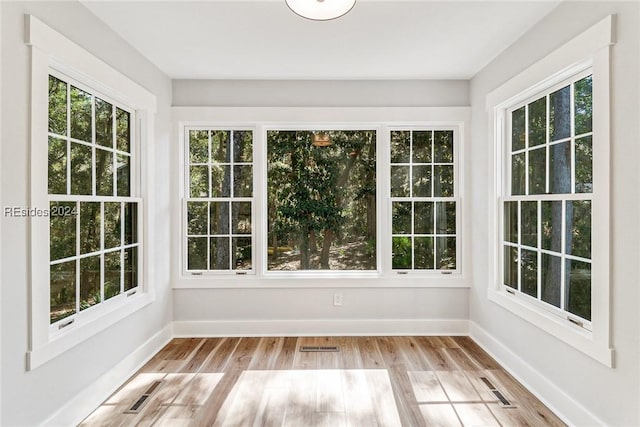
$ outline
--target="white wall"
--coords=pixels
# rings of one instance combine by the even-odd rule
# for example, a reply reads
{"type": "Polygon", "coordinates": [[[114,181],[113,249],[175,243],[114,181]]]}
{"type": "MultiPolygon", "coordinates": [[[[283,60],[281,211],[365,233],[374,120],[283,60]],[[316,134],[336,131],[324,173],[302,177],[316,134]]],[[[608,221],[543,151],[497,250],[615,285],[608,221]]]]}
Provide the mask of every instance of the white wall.
{"type": "Polygon", "coordinates": [[[155,135],[155,160],[158,170],[155,186],[155,205],[150,207],[156,221],[155,243],[151,251],[154,258],[157,295],[155,302],[35,370],[26,372],[25,357],[29,343],[28,311],[29,307],[29,240],[28,219],[2,217],[1,313],[2,413],[1,426],[29,426],[41,423],[88,387],[158,332],[171,321],[168,260],[170,240],[169,227],[169,176],[162,171],[169,162],[169,107],[171,100],[171,81],[78,2],[1,2],[2,14],[2,138],[1,190],[3,206],[29,206],[29,149],[30,55],[24,40],[24,14],[30,13],[111,65],[155,94],[158,101],[155,135]]]}
{"type": "Polygon", "coordinates": [[[555,391],[569,395],[547,402],[561,412],[571,412],[572,421],[577,424],[599,421],[612,426],[640,425],[639,411],[640,355],[639,293],[640,237],[638,185],[640,178],[638,165],[639,143],[640,93],[638,84],[640,47],[640,4],[636,2],[564,2],[471,80],[471,97],[474,141],[472,151],[472,197],[473,287],[470,297],[470,320],[489,335],[481,334],[490,350],[508,359],[512,355],[518,376],[531,378],[539,386],[537,391],[551,396],[554,386],[546,387],[544,379],[558,387],[555,391]],[[492,254],[488,254],[488,228],[490,206],[486,196],[490,174],[488,156],[492,142],[488,140],[489,119],[485,107],[486,94],[612,12],[617,14],[617,42],[612,51],[612,90],[611,97],[612,211],[611,237],[612,343],[615,350],[615,369],[610,369],[556,339],[487,299],[488,271],[492,254]],[[530,366],[519,365],[518,357],[530,366]]]}
{"type": "Polygon", "coordinates": [[[448,106],[469,106],[469,81],[463,80],[301,80],[173,80],[173,106],[276,107],[415,107],[448,106]]]}
{"type": "MultiPolygon", "coordinates": [[[[292,334],[299,333],[322,334],[372,334],[467,333],[468,288],[403,287],[397,283],[388,288],[349,287],[349,280],[335,279],[335,286],[314,288],[292,287],[290,280],[282,287],[231,289],[174,289],[174,318],[177,332],[184,335],[205,333],[222,334],[292,334]],[[344,306],[333,307],[333,295],[336,291],[344,294],[344,306]]],[[[315,115],[302,112],[307,107],[346,107],[344,113],[337,112],[331,116],[342,122],[367,108],[354,108],[350,112],[348,107],[408,107],[375,110],[368,115],[384,121],[428,121],[433,113],[428,107],[468,106],[468,81],[275,81],[218,81],[214,80],[188,81],[174,81],[174,121],[228,120],[230,114],[239,111],[234,117],[260,117],[282,123],[282,107],[302,107],[293,109],[296,116],[315,115]],[[239,109],[206,109],[220,105],[239,109]]],[[[456,120],[468,120],[468,110],[460,107],[456,120]]],[[[174,217],[174,228],[177,237],[180,231],[178,212],[174,217]]],[[[319,121],[326,120],[326,109],[318,108],[319,121]]],[[[173,187],[174,200],[180,200],[177,180],[173,187]]],[[[174,283],[184,285],[174,270],[174,283]]],[[[173,162],[173,174],[177,176],[179,164],[173,162]]],[[[465,131],[465,147],[469,146],[469,132],[465,131]]],[[[179,259],[180,251],[174,246],[174,259],[179,259]]],[[[375,119],[353,119],[359,121],[371,122],[375,119]]],[[[173,153],[179,159],[179,149],[173,153]]]]}

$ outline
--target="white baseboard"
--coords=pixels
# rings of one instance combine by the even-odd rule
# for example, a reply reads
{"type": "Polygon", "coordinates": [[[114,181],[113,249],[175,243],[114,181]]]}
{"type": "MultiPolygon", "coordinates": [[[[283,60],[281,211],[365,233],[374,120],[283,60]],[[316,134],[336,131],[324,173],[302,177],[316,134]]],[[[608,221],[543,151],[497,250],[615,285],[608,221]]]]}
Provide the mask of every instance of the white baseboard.
{"type": "Polygon", "coordinates": [[[82,392],[68,402],[44,422],[41,426],[76,426],[93,411],[125,382],[153,356],[173,338],[173,325],[170,323],[160,331],[150,338],[133,352],[94,382],[82,392]]]}
{"type": "Polygon", "coordinates": [[[414,319],[369,319],[347,320],[298,319],[294,320],[264,320],[204,321],[174,321],[174,332],[176,337],[257,336],[373,336],[393,335],[397,336],[408,335],[468,335],[468,320],[414,319]]]}
{"type": "Polygon", "coordinates": [[[607,425],[556,385],[501,342],[496,339],[474,322],[469,320],[469,336],[488,353],[506,370],[566,423],[573,426],[602,426],[607,425]]]}

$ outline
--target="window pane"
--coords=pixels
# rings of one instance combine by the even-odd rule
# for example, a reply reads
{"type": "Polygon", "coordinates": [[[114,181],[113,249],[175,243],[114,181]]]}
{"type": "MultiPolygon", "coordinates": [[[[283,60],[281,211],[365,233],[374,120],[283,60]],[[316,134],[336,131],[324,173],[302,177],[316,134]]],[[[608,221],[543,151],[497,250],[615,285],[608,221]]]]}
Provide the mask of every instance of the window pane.
{"type": "Polygon", "coordinates": [[[70,261],[50,266],[50,322],[53,323],[76,313],[76,261],[70,261]]]}
{"type": "Polygon", "coordinates": [[[105,267],[104,278],[104,295],[106,300],[119,294],[121,288],[120,284],[121,280],[121,251],[119,250],[114,252],[109,252],[104,255],[104,263],[105,267]]]}
{"type": "Polygon", "coordinates": [[[431,197],[431,173],[432,175],[431,164],[426,166],[413,166],[413,197],[431,197]]]}
{"type": "Polygon", "coordinates": [[[505,241],[518,244],[518,202],[516,201],[504,202],[504,237],[505,241]]]}
{"type": "Polygon", "coordinates": [[[211,154],[212,162],[227,163],[231,162],[230,161],[229,145],[230,131],[212,131],[211,134],[212,139],[211,154]]]}
{"type": "Polygon", "coordinates": [[[434,165],[434,197],[452,197],[454,194],[454,183],[453,178],[454,166],[448,166],[434,165]]]}
{"type": "Polygon", "coordinates": [[[551,145],[549,149],[550,155],[549,167],[550,193],[555,194],[566,194],[571,193],[571,145],[569,141],[558,144],[551,145]]]}
{"type": "Polygon", "coordinates": [[[200,237],[196,238],[187,238],[188,264],[188,270],[207,270],[207,259],[208,255],[207,246],[208,242],[206,237],[200,237]]]}
{"type": "Polygon", "coordinates": [[[412,244],[411,237],[392,237],[392,269],[412,269],[412,244]]]}
{"type": "Polygon", "coordinates": [[[456,269],[456,237],[436,237],[436,269],[441,269],[445,270],[450,269],[456,269]]]}
{"type": "Polygon", "coordinates": [[[124,262],[125,266],[124,271],[124,290],[125,292],[138,286],[138,247],[132,247],[124,250],[124,262]]]}
{"type": "Polygon", "coordinates": [[[589,321],[591,320],[591,264],[572,260],[566,260],[566,281],[567,285],[566,306],[566,310],[589,321]]]}
{"type": "Polygon", "coordinates": [[[241,131],[233,131],[234,151],[234,162],[239,163],[251,163],[253,159],[252,154],[252,131],[248,130],[241,131]]]}
{"type": "Polygon", "coordinates": [[[210,269],[215,270],[230,270],[229,249],[229,237],[212,237],[210,240],[211,245],[210,252],[211,259],[210,260],[210,269]]]}
{"type": "Polygon", "coordinates": [[[92,95],[71,85],[70,99],[71,105],[71,137],[88,143],[92,143],[92,95]]]}
{"type": "Polygon", "coordinates": [[[575,143],[575,193],[591,193],[593,190],[593,161],[592,136],[577,139],[575,143]]]}
{"type": "Polygon", "coordinates": [[[562,215],[562,201],[542,201],[541,211],[542,217],[542,248],[556,252],[561,252],[561,230],[563,220],[562,215]]]}
{"type": "Polygon", "coordinates": [[[117,195],[122,197],[123,196],[130,196],[130,184],[131,186],[130,177],[130,163],[131,159],[130,156],[124,155],[117,155],[117,162],[116,166],[117,170],[117,195]]]}
{"type": "Polygon", "coordinates": [[[80,309],[81,311],[101,302],[100,283],[101,279],[100,256],[93,256],[80,259],[80,309]]]}
{"type": "Polygon", "coordinates": [[[208,166],[190,166],[190,197],[194,198],[201,197],[209,197],[209,180],[208,176],[209,170],[208,166]]]}
{"type": "Polygon", "coordinates": [[[542,97],[528,105],[529,119],[528,121],[529,125],[529,147],[537,146],[546,142],[546,97],[542,97]]]}
{"type": "Polygon", "coordinates": [[[592,131],[592,76],[588,76],[574,83],[575,96],[575,135],[579,135],[592,131]]]}
{"type": "Polygon", "coordinates": [[[550,141],[554,141],[570,137],[571,129],[571,111],[570,86],[566,86],[550,95],[550,119],[549,123],[550,129],[550,141]]]}
{"type": "Polygon", "coordinates": [[[511,187],[511,195],[525,195],[525,153],[521,153],[512,156],[511,187]]]}
{"type": "Polygon", "coordinates": [[[190,130],[189,133],[189,149],[190,163],[209,163],[209,132],[201,130],[190,130]]]}
{"type": "Polygon", "coordinates": [[[96,148],[96,189],[97,195],[104,196],[114,196],[113,181],[113,152],[96,148]]]}
{"type": "Polygon", "coordinates": [[[410,153],[410,131],[391,131],[391,163],[409,163],[410,159],[409,153],[410,153]]]}
{"type": "Polygon", "coordinates": [[[436,202],[436,234],[456,234],[456,202],[436,202]]]}
{"type": "Polygon", "coordinates": [[[207,235],[208,221],[208,202],[187,202],[187,235],[207,235]]]}
{"type": "Polygon", "coordinates": [[[392,202],[392,234],[411,234],[412,230],[412,202],[392,202]]]}
{"type": "MultiPolygon", "coordinates": [[[[414,234],[434,234],[434,202],[414,202],[414,234]]],[[[409,227],[406,232],[407,233],[411,232],[409,227]]],[[[410,227],[410,220],[409,218],[408,226],[410,227]]]]}
{"type": "Polygon", "coordinates": [[[64,136],[67,135],[66,129],[67,125],[67,84],[64,82],[52,76],[49,76],[49,91],[48,106],[49,132],[64,136]]]}
{"type": "Polygon", "coordinates": [[[413,131],[413,150],[412,154],[414,163],[431,163],[432,139],[432,131],[413,131]]]}
{"type": "Polygon", "coordinates": [[[211,167],[211,174],[212,192],[211,197],[230,197],[230,167],[226,165],[222,166],[221,165],[213,164],[211,167]]]}
{"type": "Polygon", "coordinates": [[[126,152],[130,152],[131,145],[130,142],[131,137],[130,124],[130,113],[126,111],[119,108],[116,108],[117,137],[116,141],[117,145],[116,146],[118,150],[126,152]]]}
{"type": "Polygon", "coordinates": [[[268,239],[273,252],[280,247],[292,249],[285,255],[269,257],[270,270],[311,270],[315,269],[356,270],[376,270],[375,215],[375,154],[376,132],[369,130],[333,130],[328,132],[332,145],[321,147],[313,146],[309,138],[311,131],[303,132],[267,131],[268,182],[267,199],[269,232],[268,239]]]}
{"type": "Polygon", "coordinates": [[[50,260],[53,261],[70,257],[75,256],[76,252],[76,202],[50,202],[50,260]]]}
{"type": "Polygon", "coordinates": [[[504,274],[503,279],[505,285],[515,289],[519,288],[518,287],[518,249],[514,247],[504,245],[504,274]]]}
{"type": "Polygon", "coordinates": [[[232,205],[232,220],[233,228],[232,230],[233,234],[251,234],[251,202],[233,202],[232,205]]]}
{"type": "Polygon", "coordinates": [[[538,248],[537,238],[538,210],[538,205],[536,201],[523,201],[521,204],[521,225],[522,227],[521,244],[538,248]]]}
{"type": "Polygon", "coordinates": [[[104,248],[107,249],[113,248],[121,246],[121,203],[117,202],[104,202],[104,248]]]}
{"type": "Polygon", "coordinates": [[[561,297],[560,293],[561,285],[561,259],[562,258],[543,253],[542,256],[542,274],[541,278],[542,292],[541,299],[546,302],[560,308],[561,297]]]}
{"type": "Polygon", "coordinates": [[[229,202],[210,202],[210,234],[215,235],[220,235],[229,234],[229,202]]]}
{"type": "Polygon", "coordinates": [[[529,194],[546,194],[546,151],[545,146],[528,152],[529,160],[529,194]]]}
{"type": "Polygon", "coordinates": [[[240,166],[234,166],[234,190],[233,188],[234,197],[252,197],[253,181],[252,170],[252,166],[247,166],[244,165],[240,166]]]}
{"type": "Polygon", "coordinates": [[[431,237],[415,237],[414,240],[415,245],[414,260],[415,263],[414,268],[417,269],[434,269],[434,239],[431,237]]]}
{"type": "Polygon", "coordinates": [[[586,200],[584,201],[566,201],[566,221],[565,225],[566,235],[566,253],[572,255],[590,259],[591,257],[591,201],[586,200]]]}
{"type": "Polygon", "coordinates": [[[100,250],[100,232],[101,228],[100,223],[101,217],[100,202],[80,202],[80,254],[85,254],[95,252],[100,250]]]}
{"type": "Polygon", "coordinates": [[[434,131],[434,145],[435,163],[453,163],[453,131],[434,131]]]}
{"type": "Polygon", "coordinates": [[[49,137],[48,162],[48,194],[67,194],[67,145],[65,140],[52,137],[49,137]]]}
{"type": "Polygon", "coordinates": [[[233,249],[232,253],[233,255],[232,264],[234,270],[249,270],[252,268],[251,261],[251,251],[252,253],[251,238],[249,237],[232,237],[233,249]]]}
{"type": "Polygon", "coordinates": [[[91,147],[75,143],[71,143],[71,194],[78,195],[92,195],[92,151],[91,147]]]}
{"type": "Polygon", "coordinates": [[[409,166],[391,166],[391,197],[409,197],[409,166]]]}
{"type": "Polygon", "coordinates": [[[537,279],[538,271],[537,252],[524,249],[522,249],[521,266],[522,270],[521,275],[522,280],[521,291],[529,295],[537,298],[537,279]]]}
{"type": "Polygon", "coordinates": [[[97,97],[95,99],[96,129],[96,143],[113,149],[113,106],[109,103],[97,97]]]}
{"type": "Polygon", "coordinates": [[[137,203],[124,203],[124,215],[125,213],[124,222],[125,226],[124,235],[125,245],[133,244],[138,243],[137,216],[137,210],[138,206],[137,203]]]}
{"type": "Polygon", "coordinates": [[[512,132],[511,136],[512,142],[512,151],[520,150],[525,148],[525,107],[520,108],[512,112],[512,132]]]}

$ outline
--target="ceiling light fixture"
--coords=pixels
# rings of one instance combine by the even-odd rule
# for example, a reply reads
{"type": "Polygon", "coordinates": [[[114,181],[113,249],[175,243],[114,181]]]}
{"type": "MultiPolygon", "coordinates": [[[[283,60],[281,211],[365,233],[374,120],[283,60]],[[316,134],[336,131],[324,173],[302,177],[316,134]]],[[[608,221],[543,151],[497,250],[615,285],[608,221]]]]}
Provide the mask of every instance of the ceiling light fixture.
{"type": "Polygon", "coordinates": [[[312,20],[324,21],[338,18],[346,14],[354,7],[356,0],[286,0],[286,4],[293,12],[302,17],[312,20]]]}

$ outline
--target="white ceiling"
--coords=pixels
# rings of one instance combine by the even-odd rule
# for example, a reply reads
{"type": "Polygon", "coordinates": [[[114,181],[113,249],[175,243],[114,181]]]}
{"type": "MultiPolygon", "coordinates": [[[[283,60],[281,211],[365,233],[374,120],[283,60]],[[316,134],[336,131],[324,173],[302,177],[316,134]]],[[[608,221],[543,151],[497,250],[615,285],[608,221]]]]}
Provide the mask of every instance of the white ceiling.
{"type": "Polygon", "coordinates": [[[173,79],[469,79],[556,6],[560,1],[439,1],[359,0],[353,10],[345,16],[333,21],[317,22],[304,19],[290,12],[283,0],[236,1],[84,1],[85,6],[173,79]]]}

